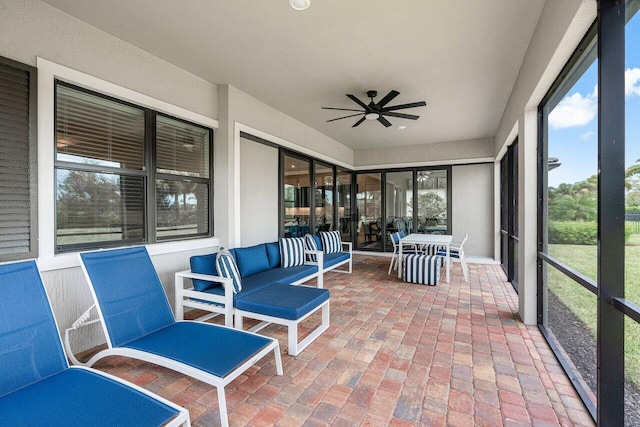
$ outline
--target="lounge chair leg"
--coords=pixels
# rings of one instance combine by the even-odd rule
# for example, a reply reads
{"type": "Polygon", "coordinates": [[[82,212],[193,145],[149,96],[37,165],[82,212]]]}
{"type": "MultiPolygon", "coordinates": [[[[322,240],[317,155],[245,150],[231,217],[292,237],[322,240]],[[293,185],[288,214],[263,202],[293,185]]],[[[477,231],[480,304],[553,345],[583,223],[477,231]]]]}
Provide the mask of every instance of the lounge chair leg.
{"type": "Polygon", "coordinates": [[[223,386],[219,386],[217,389],[218,398],[221,424],[224,427],[228,427],[228,417],[226,403],[226,398],[225,391],[223,386]]]}
{"type": "Polygon", "coordinates": [[[282,376],[283,374],[283,369],[281,356],[279,344],[277,340],[276,341],[276,345],[274,349],[274,354],[276,366],[277,374],[278,375],[282,376]]]}

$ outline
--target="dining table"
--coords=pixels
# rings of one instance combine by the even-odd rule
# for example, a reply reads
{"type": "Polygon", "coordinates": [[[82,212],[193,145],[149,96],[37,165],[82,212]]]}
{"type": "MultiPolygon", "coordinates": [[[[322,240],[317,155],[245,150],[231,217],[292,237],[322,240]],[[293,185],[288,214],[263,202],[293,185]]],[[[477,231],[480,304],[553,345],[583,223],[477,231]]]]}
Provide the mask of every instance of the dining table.
{"type": "Polygon", "coordinates": [[[403,247],[406,245],[411,245],[419,247],[425,245],[429,245],[434,244],[446,248],[446,255],[445,259],[446,271],[446,283],[450,282],[450,266],[451,262],[450,257],[450,246],[453,239],[453,235],[439,234],[428,234],[412,233],[399,239],[398,264],[398,277],[401,278],[403,269],[403,247]]]}

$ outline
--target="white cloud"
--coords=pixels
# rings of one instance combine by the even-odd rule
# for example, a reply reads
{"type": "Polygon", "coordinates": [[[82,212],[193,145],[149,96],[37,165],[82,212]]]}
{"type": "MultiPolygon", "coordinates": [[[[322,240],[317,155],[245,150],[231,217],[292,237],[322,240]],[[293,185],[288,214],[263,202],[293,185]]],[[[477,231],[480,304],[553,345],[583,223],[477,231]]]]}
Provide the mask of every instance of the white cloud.
{"type": "Polygon", "coordinates": [[[625,95],[627,96],[636,95],[640,96],[640,68],[630,68],[625,71],[625,95]]]}
{"type": "Polygon", "coordinates": [[[596,117],[597,111],[597,86],[591,94],[583,95],[578,92],[564,98],[549,115],[549,124],[552,128],[559,129],[585,125],[592,121],[596,117]]]}
{"type": "Polygon", "coordinates": [[[587,141],[591,139],[596,133],[593,131],[587,131],[579,136],[580,140],[585,141],[587,141]]]}

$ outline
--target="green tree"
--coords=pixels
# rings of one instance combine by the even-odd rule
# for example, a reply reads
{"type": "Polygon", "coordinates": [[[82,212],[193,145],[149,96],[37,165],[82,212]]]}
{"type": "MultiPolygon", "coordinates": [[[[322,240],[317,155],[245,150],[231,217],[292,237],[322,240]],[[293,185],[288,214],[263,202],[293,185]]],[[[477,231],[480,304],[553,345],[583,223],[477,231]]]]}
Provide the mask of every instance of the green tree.
{"type": "Polygon", "coordinates": [[[444,219],[446,216],[446,204],[444,199],[434,192],[426,192],[418,195],[418,216],[427,219],[431,218],[444,219]]]}

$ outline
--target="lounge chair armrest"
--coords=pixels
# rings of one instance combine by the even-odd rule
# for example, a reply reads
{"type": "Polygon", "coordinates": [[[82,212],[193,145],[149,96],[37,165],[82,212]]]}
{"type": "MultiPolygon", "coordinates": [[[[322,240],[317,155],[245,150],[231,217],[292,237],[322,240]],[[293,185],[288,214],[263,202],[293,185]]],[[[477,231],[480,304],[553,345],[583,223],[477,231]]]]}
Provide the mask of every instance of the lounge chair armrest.
{"type": "Polygon", "coordinates": [[[70,342],[70,332],[93,324],[101,322],[101,320],[97,319],[89,320],[91,317],[91,312],[96,306],[94,303],[92,306],[79,316],[79,317],[76,321],[72,323],[71,327],[65,329],[64,340],[64,345],[67,355],[71,361],[72,365],[85,365],[76,358],[72,350],[70,342]]]}

